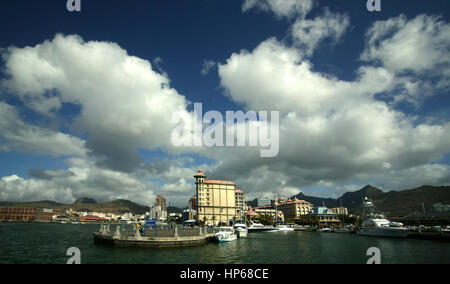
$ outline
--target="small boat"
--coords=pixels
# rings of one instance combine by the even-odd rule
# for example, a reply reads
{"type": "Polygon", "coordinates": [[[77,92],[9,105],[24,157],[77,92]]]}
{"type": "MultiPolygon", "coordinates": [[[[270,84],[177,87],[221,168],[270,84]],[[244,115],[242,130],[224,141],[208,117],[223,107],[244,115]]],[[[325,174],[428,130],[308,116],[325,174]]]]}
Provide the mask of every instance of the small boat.
{"type": "Polygon", "coordinates": [[[320,228],[316,231],[321,232],[327,233],[329,232],[333,232],[333,231],[332,229],[327,227],[322,227],[324,228],[320,228]]]}
{"type": "Polygon", "coordinates": [[[253,221],[249,221],[251,222],[250,228],[249,226],[248,231],[249,233],[256,232],[261,232],[272,231],[276,231],[278,230],[274,227],[270,226],[265,226],[259,223],[254,223],[253,221]]]}
{"type": "Polygon", "coordinates": [[[233,227],[221,227],[218,233],[216,233],[214,237],[217,241],[222,242],[228,242],[235,241],[237,238],[237,236],[233,227]]]}
{"type": "Polygon", "coordinates": [[[445,233],[450,233],[450,227],[446,226],[448,227],[442,228],[441,227],[440,232],[445,233]]]}
{"type": "Polygon", "coordinates": [[[234,227],[235,231],[239,238],[243,238],[247,237],[248,231],[247,226],[244,224],[235,224],[234,227]]]}
{"type": "Polygon", "coordinates": [[[278,226],[277,229],[279,231],[295,231],[294,228],[289,227],[285,225],[280,225],[282,226],[278,226]]]}

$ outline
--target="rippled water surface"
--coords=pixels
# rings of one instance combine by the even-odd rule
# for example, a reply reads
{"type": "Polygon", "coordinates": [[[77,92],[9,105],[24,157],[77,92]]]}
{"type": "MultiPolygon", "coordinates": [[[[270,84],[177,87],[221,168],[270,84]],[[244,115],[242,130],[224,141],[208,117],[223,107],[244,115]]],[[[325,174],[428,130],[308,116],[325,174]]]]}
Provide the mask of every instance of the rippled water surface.
{"type": "Polygon", "coordinates": [[[69,247],[77,247],[81,250],[81,263],[166,264],[284,264],[337,263],[341,264],[354,263],[366,263],[369,257],[365,255],[369,247],[378,247],[381,251],[382,263],[450,263],[450,243],[443,242],[406,239],[389,239],[330,233],[302,232],[269,232],[249,234],[248,238],[239,239],[230,243],[210,243],[202,246],[186,248],[158,249],[126,249],[94,244],[92,233],[99,230],[99,225],[43,224],[18,224],[0,223],[0,263],[41,263],[62,264],[66,263],[69,257],[65,255],[69,247]]]}

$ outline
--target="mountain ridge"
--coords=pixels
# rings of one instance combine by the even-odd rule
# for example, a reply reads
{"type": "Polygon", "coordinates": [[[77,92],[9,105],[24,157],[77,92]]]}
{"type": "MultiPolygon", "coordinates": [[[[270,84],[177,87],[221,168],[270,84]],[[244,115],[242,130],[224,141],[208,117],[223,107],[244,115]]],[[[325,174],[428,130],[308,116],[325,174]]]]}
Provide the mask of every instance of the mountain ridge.
{"type": "Polygon", "coordinates": [[[422,203],[427,211],[430,211],[433,204],[438,203],[450,204],[450,186],[436,186],[424,185],[416,188],[404,190],[394,190],[386,192],[370,185],[368,185],[357,191],[344,193],[342,196],[336,199],[330,198],[324,198],[308,196],[302,193],[298,194],[290,198],[298,198],[309,202],[316,206],[322,206],[324,203],[326,207],[333,208],[342,206],[348,208],[350,213],[359,213],[363,198],[367,197],[372,200],[378,211],[383,212],[392,217],[403,217],[410,213],[419,212],[423,211],[422,203]]]}

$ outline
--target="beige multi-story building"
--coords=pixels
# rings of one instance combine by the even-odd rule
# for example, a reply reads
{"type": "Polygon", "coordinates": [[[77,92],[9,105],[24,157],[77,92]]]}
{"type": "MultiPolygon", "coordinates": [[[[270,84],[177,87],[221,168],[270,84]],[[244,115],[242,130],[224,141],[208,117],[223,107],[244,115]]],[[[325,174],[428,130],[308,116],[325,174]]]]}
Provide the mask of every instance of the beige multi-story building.
{"type": "Polygon", "coordinates": [[[348,209],[344,207],[339,207],[335,208],[331,208],[331,211],[336,214],[339,215],[348,215],[348,209]]]}
{"type": "Polygon", "coordinates": [[[237,212],[238,215],[242,218],[243,218],[244,214],[247,210],[247,206],[248,207],[245,202],[245,198],[244,193],[242,190],[236,189],[235,192],[235,196],[236,204],[235,206],[239,208],[237,212]]]}
{"type": "Polygon", "coordinates": [[[200,169],[194,177],[196,180],[196,202],[197,208],[196,208],[198,219],[201,223],[204,221],[206,225],[217,225],[221,223],[227,224],[240,218],[245,203],[244,200],[244,193],[240,190],[237,191],[235,185],[232,181],[216,180],[207,180],[205,175],[200,169]]]}
{"type": "Polygon", "coordinates": [[[278,209],[282,211],[284,215],[285,218],[300,218],[301,216],[308,215],[313,208],[312,204],[306,201],[297,199],[298,198],[294,198],[293,200],[290,199],[286,201],[284,199],[280,199],[277,201],[277,205],[278,209]]]}
{"type": "Polygon", "coordinates": [[[276,220],[284,223],[285,217],[282,211],[278,210],[277,212],[271,205],[265,205],[267,206],[262,206],[254,208],[253,211],[260,216],[265,215],[269,215],[273,218],[274,222],[276,220]],[[277,213],[278,216],[274,215],[277,213]]]}

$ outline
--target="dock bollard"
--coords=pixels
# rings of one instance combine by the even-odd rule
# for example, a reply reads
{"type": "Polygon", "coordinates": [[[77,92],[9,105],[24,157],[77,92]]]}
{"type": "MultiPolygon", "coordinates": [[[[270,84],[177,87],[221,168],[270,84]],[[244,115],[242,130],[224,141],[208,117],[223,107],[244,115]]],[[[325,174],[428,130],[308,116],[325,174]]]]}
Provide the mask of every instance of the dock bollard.
{"type": "Polygon", "coordinates": [[[178,227],[175,226],[174,229],[174,238],[178,238],[179,237],[178,232],[178,227]]]}
{"type": "Polygon", "coordinates": [[[135,231],[135,236],[136,240],[142,240],[142,237],[139,230],[137,228],[135,231]]]}
{"type": "Polygon", "coordinates": [[[117,226],[116,229],[115,235],[114,236],[115,238],[119,238],[120,240],[121,235],[120,230],[120,226],[117,226]]]}

